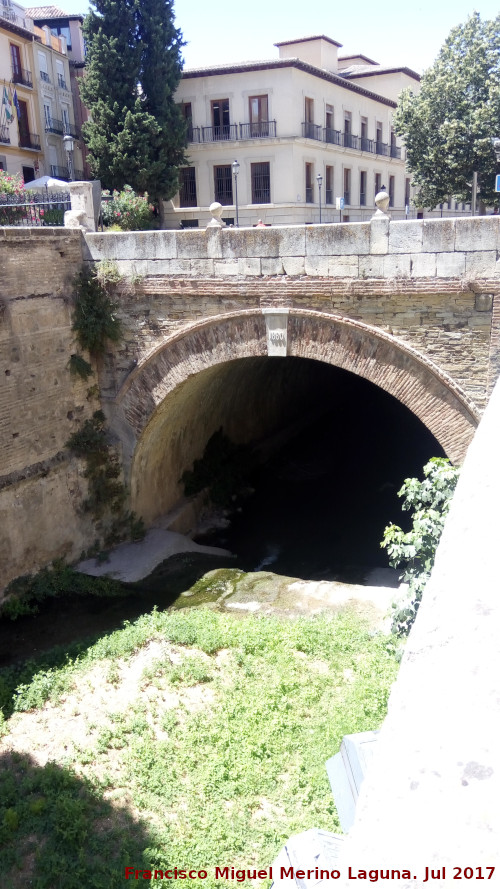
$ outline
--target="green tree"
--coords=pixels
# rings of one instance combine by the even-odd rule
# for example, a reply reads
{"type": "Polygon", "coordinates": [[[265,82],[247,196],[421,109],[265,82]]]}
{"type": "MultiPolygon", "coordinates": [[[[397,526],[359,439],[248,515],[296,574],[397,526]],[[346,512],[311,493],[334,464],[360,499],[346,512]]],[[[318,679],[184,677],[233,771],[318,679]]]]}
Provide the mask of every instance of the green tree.
{"type": "Polygon", "coordinates": [[[121,190],[126,183],[141,193],[147,191],[153,200],[171,197],[178,188],[177,169],[184,160],[184,148],[186,144],[186,127],[172,97],[181,77],[182,64],[181,51],[183,44],[182,33],[174,26],[173,0],[94,0],[93,7],[84,21],[84,34],[87,46],[86,72],[81,89],[82,99],[90,110],[92,119],[83,126],[83,135],[90,152],[89,160],[94,173],[107,188],[121,190]]]}
{"type": "Polygon", "coordinates": [[[423,468],[424,480],[413,478],[406,479],[398,495],[403,498],[402,508],[412,511],[412,528],[406,533],[397,524],[386,527],[381,547],[387,549],[391,567],[404,567],[401,579],[408,584],[407,590],[400,601],[394,604],[392,628],[398,635],[406,635],[413,625],[420,603],[424,589],[431,573],[437,548],[458,479],[459,470],[451,465],[447,459],[439,458],[432,458],[423,468]]]}
{"type": "Polygon", "coordinates": [[[479,199],[488,206],[498,206],[499,196],[494,191],[494,182],[497,165],[491,139],[500,135],[500,16],[491,21],[482,21],[478,13],[473,13],[466,22],[452,30],[433,65],[423,75],[420,94],[416,95],[406,89],[401,95],[395,117],[395,129],[405,140],[408,165],[414,185],[418,188],[418,204],[429,209],[453,196],[462,201],[470,202],[473,171],[478,172],[479,199]]]}

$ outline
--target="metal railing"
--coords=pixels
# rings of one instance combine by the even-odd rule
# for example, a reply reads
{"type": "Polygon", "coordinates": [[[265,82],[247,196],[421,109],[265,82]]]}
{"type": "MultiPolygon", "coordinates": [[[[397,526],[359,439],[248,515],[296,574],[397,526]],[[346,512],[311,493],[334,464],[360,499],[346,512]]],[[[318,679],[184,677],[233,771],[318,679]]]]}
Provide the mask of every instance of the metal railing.
{"type": "Polygon", "coordinates": [[[55,178],[64,179],[69,180],[69,170],[67,167],[54,165],[50,165],[50,175],[55,178]]]}
{"type": "Polygon", "coordinates": [[[19,143],[20,147],[40,151],[41,147],[40,136],[37,134],[26,132],[20,132],[19,143]]]}
{"type": "MultiPolygon", "coordinates": [[[[0,16],[11,23],[26,30],[33,32],[33,22],[30,18],[18,15],[14,11],[12,7],[8,7],[2,6],[0,9],[0,16]]],[[[21,7],[17,7],[18,10],[21,10],[21,7]]]]}
{"type": "Polygon", "coordinates": [[[323,141],[330,144],[342,145],[342,135],[340,131],[329,128],[323,128],[323,141]]]}
{"type": "Polygon", "coordinates": [[[0,225],[31,227],[32,226],[64,226],[64,212],[72,207],[69,193],[26,193],[19,195],[0,194],[0,225]]]}
{"type": "Polygon", "coordinates": [[[69,90],[68,89],[64,76],[59,73],[57,74],[58,86],[61,88],[65,90],[69,90]]]}
{"type": "Polygon", "coordinates": [[[40,79],[45,82],[47,83],[51,83],[48,73],[42,70],[40,72],[40,79]]]}
{"type": "Polygon", "coordinates": [[[350,191],[345,190],[344,193],[344,203],[345,205],[349,205],[350,203],[350,191]]]}
{"type": "Polygon", "coordinates": [[[0,143],[6,144],[10,144],[11,140],[10,141],[9,126],[7,125],[0,125],[0,143]]]}
{"type": "Polygon", "coordinates": [[[240,139],[267,138],[276,136],[276,120],[270,121],[262,121],[245,123],[239,125],[240,139]]]}
{"type": "Polygon", "coordinates": [[[310,122],[302,122],[302,135],[304,138],[308,138],[320,141],[322,140],[322,129],[320,126],[310,122]]]}
{"type": "Polygon", "coordinates": [[[82,181],[86,178],[83,170],[78,169],[74,169],[73,173],[75,181],[82,181]]]}
{"type": "Polygon", "coordinates": [[[32,88],[33,86],[32,75],[31,71],[15,66],[12,70],[12,79],[13,83],[23,85],[32,88]]]}
{"type": "Polygon", "coordinates": [[[74,125],[65,121],[63,121],[64,130],[64,134],[70,134],[73,138],[78,139],[80,138],[80,134],[78,128],[74,125]]]}
{"type": "Polygon", "coordinates": [[[201,142],[209,142],[222,141],[237,140],[237,124],[228,124],[226,125],[211,127],[201,127],[201,142]]]}
{"type": "Polygon", "coordinates": [[[64,135],[64,126],[63,121],[55,118],[51,118],[45,120],[45,132],[51,133],[59,135],[64,135]]]}
{"type": "Polygon", "coordinates": [[[333,204],[333,190],[331,189],[326,189],[325,192],[325,203],[328,204],[333,204]]]}
{"type": "Polygon", "coordinates": [[[306,186],[306,203],[313,203],[313,187],[311,186],[306,186]]]}

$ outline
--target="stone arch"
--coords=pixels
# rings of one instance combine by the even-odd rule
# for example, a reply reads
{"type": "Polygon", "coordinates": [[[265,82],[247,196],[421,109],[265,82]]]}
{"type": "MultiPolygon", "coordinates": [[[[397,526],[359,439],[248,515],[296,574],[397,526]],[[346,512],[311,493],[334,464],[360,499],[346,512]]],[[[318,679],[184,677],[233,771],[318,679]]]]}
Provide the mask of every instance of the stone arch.
{"type": "MultiPolygon", "coordinates": [[[[201,393],[196,388],[198,379],[212,389],[223,386],[228,374],[238,366],[238,359],[252,359],[268,356],[266,322],[262,310],[254,309],[233,314],[221,315],[192,324],[162,343],[129,375],[115,401],[112,411],[112,425],[124,444],[124,462],[130,478],[132,506],[148,520],[172,507],[180,496],[178,467],[183,454],[187,454],[187,466],[199,454],[180,428],[183,411],[190,403],[192,412],[201,393]],[[150,494],[160,487],[159,476],[164,480],[169,471],[172,475],[170,490],[153,512],[146,505],[146,491],[150,494]],[[177,455],[168,469],[159,469],[159,448],[167,430],[170,445],[177,455]],[[157,457],[152,456],[154,439],[157,457]]],[[[340,316],[307,310],[289,309],[287,326],[288,334],[287,357],[307,358],[337,366],[367,379],[398,399],[418,417],[435,437],[453,462],[461,463],[479,421],[476,408],[454,382],[428,359],[394,337],[360,322],[340,316]]]]}

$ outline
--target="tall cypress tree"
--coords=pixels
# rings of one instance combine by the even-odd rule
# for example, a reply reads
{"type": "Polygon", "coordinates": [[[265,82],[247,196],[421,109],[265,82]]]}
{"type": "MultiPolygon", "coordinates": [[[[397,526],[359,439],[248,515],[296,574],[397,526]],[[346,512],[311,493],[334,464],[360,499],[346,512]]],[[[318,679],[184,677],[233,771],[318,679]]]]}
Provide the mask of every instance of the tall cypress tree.
{"type": "Polygon", "coordinates": [[[183,44],[181,32],[174,26],[173,0],[93,0],[93,8],[84,21],[84,34],[87,46],[87,63],[81,91],[83,100],[91,112],[91,120],[83,126],[83,135],[90,152],[89,160],[94,173],[109,188],[122,188],[125,183],[142,192],[147,191],[153,199],[172,197],[178,187],[177,168],[183,161],[186,138],[185,124],[172,98],[181,76],[182,65],[181,50],[183,44]]]}

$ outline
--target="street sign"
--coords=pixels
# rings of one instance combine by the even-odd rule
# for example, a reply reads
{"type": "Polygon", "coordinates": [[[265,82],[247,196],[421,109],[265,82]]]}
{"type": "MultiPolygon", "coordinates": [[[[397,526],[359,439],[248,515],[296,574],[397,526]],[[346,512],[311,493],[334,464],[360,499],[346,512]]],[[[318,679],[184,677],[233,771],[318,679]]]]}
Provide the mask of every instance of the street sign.
{"type": "Polygon", "coordinates": [[[495,192],[500,192],[500,175],[496,175],[495,180],[495,192]]]}
{"type": "Polygon", "coordinates": [[[336,200],[336,209],[339,210],[343,210],[344,208],[344,198],[342,197],[337,197],[336,200]]]}

